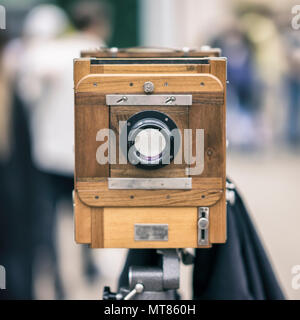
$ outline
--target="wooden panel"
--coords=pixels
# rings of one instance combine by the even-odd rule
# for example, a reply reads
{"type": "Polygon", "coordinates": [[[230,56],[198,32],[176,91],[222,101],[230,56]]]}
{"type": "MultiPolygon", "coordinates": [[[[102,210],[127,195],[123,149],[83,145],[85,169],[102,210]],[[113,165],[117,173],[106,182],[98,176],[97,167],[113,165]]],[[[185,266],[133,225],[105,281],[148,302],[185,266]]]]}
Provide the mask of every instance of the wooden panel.
{"type": "MultiPolygon", "coordinates": [[[[107,225],[116,218],[122,225],[126,225],[132,223],[131,216],[127,217],[127,213],[130,211],[133,216],[136,217],[135,223],[149,223],[149,213],[153,213],[154,217],[160,216],[160,213],[169,214],[167,222],[172,221],[173,223],[173,212],[182,212],[182,216],[184,219],[184,224],[187,225],[186,219],[186,214],[193,208],[104,208],[92,208],[85,205],[79,200],[75,193],[75,212],[75,239],[77,243],[86,244],[92,243],[92,248],[110,247],[111,241],[115,241],[116,235],[112,235],[112,239],[108,238],[114,233],[114,227],[115,229],[117,224],[107,225]],[[106,241],[104,244],[104,230],[112,230],[106,233],[106,241]],[[104,225],[104,211],[107,218],[104,225]],[[146,219],[144,219],[145,215],[140,213],[146,213],[146,219]],[[117,216],[113,216],[116,212],[117,216]]],[[[226,240],[226,211],[224,215],[225,203],[225,197],[224,197],[210,208],[210,223],[209,227],[210,231],[210,243],[224,243],[226,240]]],[[[118,234],[118,241],[123,245],[120,247],[131,247],[132,240],[131,238],[128,244],[127,237],[123,238],[124,235],[116,233],[118,234]]],[[[188,241],[194,242],[194,235],[192,232],[188,241]]],[[[197,247],[196,243],[192,244],[187,247],[197,247]]],[[[192,223],[191,230],[195,229],[196,225],[192,223]]],[[[151,247],[152,243],[148,243],[149,247],[151,247]]],[[[176,247],[178,245],[172,244],[176,247]]]]}
{"type": "MultiPolygon", "coordinates": [[[[216,105],[223,106],[224,102],[224,94],[221,90],[220,92],[208,92],[194,93],[192,96],[192,102],[193,104],[202,105],[216,105]]],[[[102,93],[94,92],[80,92],[75,95],[75,104],[78,105],[82,104],[89,105],[105,105],[106,103],[106,94],[102,93]]],[[[175,106],[171,106],[172,109],[175,106]]]]}
{"type": "Polygon", "coordinates": [[[209,221],[210,225],[209,224],[210,234],[210,242],[213,243],[225,243],[227,238],[226,217],[226,197],[224,193],[222,197],[214,206],[213,205],[210,209],[210,217],[209,221]]]}
{"type": "MultiPolygon", "coordinates": [[[[193,104],[190,109],[189,114],[189,124],[193,131],[193,155],[196,156],[196,129],[204,129],[204,170],[201,174],[201,177],[211,177],[218,176],[222,177],[225,174],[224,169],[225,146],[223,143],[223,134],[224,118],[222,106],[216,105],[207,105],[203,104],[201,105],[193,104]]],[[[189,167],[193,168],[194,164],[189,167]]]]}
{"type": "MultiPolygon", "coordinates": [[[[199,73],[198,69],[198,65],[190,64],[176,64],[172,65],[152,64],[141,65],[135,64],[131,65],[129,64],[127,65],[101,65],[102,73],[111,74],[130,73],[128,74],[145,73],[199,73]]],[[[98,70],[98,65],[91,65],[91,73],[99,73],[94,71],[98,70]]],[[[205,65],[209,68],[209,64],[205,65]]]]}
{"type": "MultiPolygon", "coordinates": [[[[135,114],[144,110],[154,110],[162,112],[169,116],[176,124],[183,134],[183,129],[188,128],[188,107],[182,106],[174,106],[168,107],[154,106],[156,107],[150,106],[145,107],[141,106],[123,106],[121,107],[112,107],[110,110],[110,128],[116,133],[117,147],[117,159],[119,159],[119,121],[126,121],[130,116],[135,114]]],[[[184,163],[180,164],[175,164],[173,162],[168,165],[158,170],[145,170],[137,168],[129,163],[127,164],[120,164],[110,165],[110,176],[113,177],[185,177],[185,168],[189,166],[184,163]]]]}
{"type": "Polygon", "coordinates": [[[197,67],[197,73],[210,73],[210,64],[198,64],[197,67]]]}
{"type": "Polygon", "coordinates": [[[165,177],[163,178],[178,177],[187,177],[185,173],[185,168],[189,167],[189,165],[183,164],[178,164],[170,163],[170,164],[158,170],[145,170],[137,168],[129,164],[125,165],[111,165],[111,169],[110,174],[111,177],[121,177],[125,178],[127,177],[131,178],[132,177],[158,178],[165,177]]]}
{"type": "MultiPolygon", "coordinates": [[[[211,106],[211,105],[215,106],[219,106],[223,107],[224,101],[224,93],[222,92],[203,92],[199,93],[194,93],[192,99],[192,104],[195,105],[200,105],[211,106]]],[[[207,112],[210,112],[210,109],[208,109],[207,112]]],[[[222,108],[218,108],[220,109],[221,112],[222,110],[222,108]]],[[[190,128],[192,128],[191,125],[190,128]]]]}
{"type": "Polygon", "coordinates": [[[104,208],[104,247],[109,248],[172,248],[197,247],[197,208],[146,208],[104,208]],[[167,241],[134,241],[134,223],[155,223],[168,224],[169,226],[168,236],[169,240],[167,241]]]}
{"type": "Polygon", "coordinates": [[[90,73],[93,74],[104,73],[104,66],[102,65],[90,65],[90,73]]]}
{"type": "Polygon", "coordinates": [[[96,100],[94,105],[86,104],[83,100],[82,103],[75,106],[75,158],[76,178],[93,177],[107,177],[109,174],[109,164],[103,165],[99,165],[96,160],[96,153],[97,149],[101,143],[96,141],[96,136],[98,131],[103,128],[109,128],[109,108],[104,105],[98,105],[96,100]]]}
{"type": "Polygon", "coordinates": [[[104,247],[104,229],[105,231],[103,213],[104,209],[102,208],[92,208],[91,216],[92,216],[91,236],[91,247],[94,248],[99,248],[104,247]]]}
{"type": "MultiPolygon", "coordinates": [[[[211,59],[210,64],[211,74],[212,74],[218,78],[221,82],[224,89],[224,102],[222,106],[223,115],[223,119],[222,134],[223,132],[222,141],[223,145],[226,146],[226,95],[227,83],[226,85],[227,77],[227,69],[226,64],[227,62],[225,58],[220,58],[218,59],[214,58],[216,59],[211,59]]],[[[226,163],[226,159],[225,157],[224,166],[224,171],[225,173],[226,163]]],[[[226,148],[224,153],[225,155],[226,150],[226,148]]]]}
{"type": "Polygon", "coordinates": [[[223,85],[217,77],[209,74],[198,74],[194,73],[188,74],[151,74],[146,75],[142,74],[118,74],[114,75],[108,74],[93,74],[83,77],[78,83],[76,87],[76,92],[95,92],[108,94],[111,93],[117,93],[124,92],[128,94],[133,93],[144,93],[143,84],[147,81],[152,81],[155,87],[154,93],[183,93],[206,92],[223,92],[223,85]]]}
{"type": "Polygon", "coordinates": [[[74,210],[75,234],[75,242],[83,244],[87,244],[91,242],[91,207],[87,206],[81,202],[78,196],[77,192],[74,192],[74,204],[73,202],[74,210]]]}
{"type": "MultiPolygon", "coordinates": [[[[224,90],[224,103],[220,106],[222,110],[222,115],[221,113],[222,120],[220,148],[220,152],[222,152],[222,162],[221,167],[224,189],[226,184],[226,82],[227,78],[226,69],[226,59],[221,58],[219,59],[210,59],[210,65],[211,73],[220,79],[222,83],[224,90]]],[[[221,199],[213,208],[213,213],[211,216],[210,222],[214,227],[214,232],[211,232],[210,240],[215,243],[222,243],[226,242],[227,237],[226,208],[226,197],[225,192],[221,199]]],[[[206,150],[206,160],[210,165],[209,152],[211,149],[213,152],[210,157],[214,157],[214,150],[209,147],[206,150]]]]}
{"type": "Polygon", "coordinates": [[[80,79],[89,74],[90,72],[90,60],[88,59],[75,59],[74,62],[74,75],[73,73],[74,81],[74,86],[75,88],[80,79]]]}
{"type": "MultiPolygon", "coordinates": [[[[204,129],[205,137],[204,141],[205,145],[204,170],[201,174],[201,177],[218,176],[222,177],[225,186],[226,172],[226,119],[225,115],[226,79],[226,60],[220,59],[210,59],[210,70],[216,77],[220,78],[220,80],[224,89],[223,96],[223,100],[217,97],[218,94],[213,93],[207,97],[205,102],[203,98],[199,104],[194,98],[189,114],[189,122],[190,128],[197,129],[204,129]]],[[[193,142],[193,156],[196,152],[196,144],[193,142]]],[[[193,139],[195,139],[195,132],[193,129],[193,139]]]]}
{"type": "Polygon", "coordinates": [[[227,63],[225,58],[216,58],[218,59],[213,58],[215,59],[210,59],[210,73],[216,76],[223,84],[225,89],[226,81],[226,76],[227,78],[226,69],[226,63],[227,63]]]}
{"type": "MultiPolygon", "coordinates": [[[[105,246],[103,239],[104,231],[106,227],[103,222],[103,208],[88,207],[80,201],[76,193],[75,192],[74,202],[75,238],[75,242],[82,244],[88,244],[92,242],[92,247],[99,248],[105,246]]],[[[226,224],[226,199],[224,197],[214,205],[210,207],[210,223],[209,227],[210,231],[210,243],[222,243],[226,242],[227,235],[226,224]]],[[[130,209],[137,214],[142,211],[142,213],[144,208],[109,208],[110,215],[117,211],[119,214],[124,213],[122,217],[122,223],[129,223],[125,215],[130,209]]],[[[169,218],[172,222],[173,211],[179,208],[170,208],[171,212],[169,218]]],[[[152,208],[156,212],[158,213],[167,208],[152,208]]],[[[124,243],[124,246],[130,247],[130,243],[125,244],[121,237],[119,240],[124,243]]],[[[114,227],[110,226],[109,229],[114,227]]]]}
{"type": "Polygon", "coordinates": [[[151,207],[166,206],[174,207],[187,206],[210,206],[217,202],[221,197],[223,192],[222,187],[222,178],[209,178],[205,179],[201,178],[192,178],[192,190],[109,190],[107,180],[103,179],[96,181],[86,182],[88,181],[77,181],[76,186],[81,201],[90,206],[101,207],[140,207],[147,206],[151,207]]]}
{"type": "Polygon", "coordinates": [[[227,63],[225,58],[222,58],[218,59],[213,59],[210,61],[211,69],[211,73],[220,79],[221,82],[224,89],[224,102],[222,106],[221,123],[221,128],[222,132],[221,137],[221,146],[220,151],[221,151],[223,155],[222,168],[222,173],[224,186],[225,186],[226,180],[226,88],[227,72],[226,63],[227,63]]]}
{"type": "Polygon", "coordinates": [[[106,105],[106,95],[101,93],[100,94],[96,92],[89,92],[87,93],[81,92],[75,94],[75,106],[79,105],[94,106],[101,105],[99,106],[106,105]]]}

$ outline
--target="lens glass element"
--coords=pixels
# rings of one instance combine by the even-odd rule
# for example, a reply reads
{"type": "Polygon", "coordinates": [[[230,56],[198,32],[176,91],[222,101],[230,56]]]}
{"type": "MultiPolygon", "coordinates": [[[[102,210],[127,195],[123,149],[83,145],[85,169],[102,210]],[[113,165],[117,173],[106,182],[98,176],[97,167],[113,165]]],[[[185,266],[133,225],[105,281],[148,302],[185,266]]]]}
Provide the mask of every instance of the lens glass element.
{"type": "Polygon", "coordinates": [[[165,148],[166,146],[166,140],[164,136],[158,129],[149,128],[141,130],[137,135],[136,135],[134,143],[136,149],[139,153],[142,158],[149,161],[158,159],[165,148]]]}

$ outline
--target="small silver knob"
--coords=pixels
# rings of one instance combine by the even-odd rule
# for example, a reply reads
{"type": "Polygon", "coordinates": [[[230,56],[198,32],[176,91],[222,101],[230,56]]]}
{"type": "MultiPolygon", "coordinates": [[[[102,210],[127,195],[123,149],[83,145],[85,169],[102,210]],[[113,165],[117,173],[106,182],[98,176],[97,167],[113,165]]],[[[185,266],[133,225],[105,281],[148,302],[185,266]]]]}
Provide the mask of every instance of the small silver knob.
{"type": "Polygon", "coordinates": [[[124,298],[124,300],[130,300],[136,295],[143,292],[144,290],[144,285],[141,283],[137,283],[132,291],[129,292],[124,298]]]}
{"type": "Polygon", "coordinates": [[[154,89],[154,84],[150,81],[146,81],[148,82],[145,82],[143,86],[144,90],[145,93],[148,94],[153,93],[154,89]]]}
{"type": "Polygon", "coordinates": [[[207,218],[200,218],[198,222],[198,225],[200,229],[207,229],[209,224],[209,222],[207,218]]]}

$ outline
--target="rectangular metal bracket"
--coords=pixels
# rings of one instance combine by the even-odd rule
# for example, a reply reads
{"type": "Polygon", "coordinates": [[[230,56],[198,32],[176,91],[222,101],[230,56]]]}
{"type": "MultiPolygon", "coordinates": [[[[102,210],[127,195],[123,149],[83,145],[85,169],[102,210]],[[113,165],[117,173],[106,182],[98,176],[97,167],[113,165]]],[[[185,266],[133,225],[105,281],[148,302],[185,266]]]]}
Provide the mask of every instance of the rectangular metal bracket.
{"type": "Polygon", "coordinates": [[[207,207],[199,207],[198,210],[198,246],[206,246],[210,244],[209,241],[209,208],[207,207]]]}
{"type": "Polygon", "coordinates": [[[192,105],[192,95],[180,95],[176,94],[172,95],[172,94],[167,95],[145,94],[111,94],[106,96],[106,105],[111,106],[157,106],[155,105],[162,106],[188,106],[192,105]]]}
{"type": "Polygon", "coordinates": [[[188,190],[192,189],[192,178],[108,178],[108,188],[110,189],[131,190],[135,189],[150,190],[164,189],[177,190],[188,190]]]}

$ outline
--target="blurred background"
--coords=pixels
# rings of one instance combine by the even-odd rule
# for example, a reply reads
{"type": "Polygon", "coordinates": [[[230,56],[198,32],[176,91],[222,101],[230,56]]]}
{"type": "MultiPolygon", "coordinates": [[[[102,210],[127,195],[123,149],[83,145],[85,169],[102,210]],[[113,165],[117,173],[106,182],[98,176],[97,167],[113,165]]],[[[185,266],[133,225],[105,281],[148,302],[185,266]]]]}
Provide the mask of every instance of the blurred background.
{"type": "MultiPolygon", "coordinates": [[[[198,47],[204,45],[220,47],[224,56],[228,57],[227,133],[229,142],[228,153],[228,173],[242,194],[287,298],[300,300],[300,289],[292,288],[292,268],[300,263],[300,31],[292,27],[292,9],[298,1],[236,0],[142,0],[72,1],[0,0],[6,10],[6,30],[0,30],[0,265],[5,266],[7,274],[7,290],[0,292],[0,297],[15,299],[101,299],[104,283],[116,289],[118,277],[123,265],[126,250],[93,250],[74,244],[71,194],[73,186],[73,104],[72,59],[79,56],[81,50],[94,49],[103,46],[129,47],[134,46],[177,47],[198,47]]],[[[191,298],[191,267],[182,266],[181,293],[184,299],[191,298]]]]}

